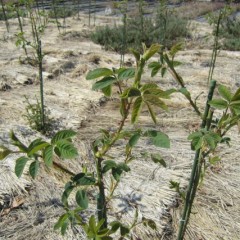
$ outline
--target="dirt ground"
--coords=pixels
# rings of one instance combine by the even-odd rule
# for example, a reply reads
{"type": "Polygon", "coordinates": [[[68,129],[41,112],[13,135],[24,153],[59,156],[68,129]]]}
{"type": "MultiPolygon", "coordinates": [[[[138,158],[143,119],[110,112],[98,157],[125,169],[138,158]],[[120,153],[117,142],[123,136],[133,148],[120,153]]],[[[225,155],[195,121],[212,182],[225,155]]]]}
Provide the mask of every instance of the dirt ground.
{"type": "MultiPolygon", "coordinates": [[[[118,103],[114,97],[107,101],[100,92],[91,91],[91,81],[86,81],[85,77],[88,71],[100,67],[119,67],[120,56],[116,53],[104,50],[99,46],[90,41],[86,36],[94,28],[87,25],[87,16],[81,15],[79,19],[68,18],[64,34],[60,35],[55,25],[50,25],[47,29],[42,40],[42,49],[45,54],[44,61],[44,81],[45,103],[53,118],[57,121],[59,129],[71,128],[77,131],[78,135],[75,141],[81,152],[80,158],[65,164],[76,172],[81,171],[81,164],[88,164],[91,168],[91,157],[89,151],[89,145],[95,138],[101,128],[115,128],[119,121],[118,103]]],[[[138,204],[142,215],[153,219],[157,222],[158,232],[150,231],[138,226],[134,233],[135,239],[175,239],[175,229],[179,216],[179,201],[176,193],[169,188],[169,180],[180,181],[181,186],[186,187],[194,154],[190,149],[190,145],[187,139],[188,134],[199,126],[199,119],[182,95],[176,93],[168,103],[170,112],[158,112],[158,123],[155,127],[146,111],[140,119],[139,126],[144,128],[153,127],[160,129],[169,135],[171,142],[171,149],[160,151],[168,165],[166,169],[157,166],[143,157],[145,151],[154,152],[159,151],[144,141],[137,145],[135,152],[137,159],[131,166],[132,170],[121,183],[117,192],[120,197],[112,204],[112,209],[121,209],[123,205],[127,211],[121,216],[127,221],[134,213],[131,207],[131,203],[138,204]]],[[[70,230],[66,238],[62,237],[51,229],[62,211],[60,206],[59,201],[66,177],[62,178],[59,174],[54,171],[49,174],[44,173],[34,182],[26,175],[19,180],[12,173],[14,162],[11,158],[0,163],[0,176],[9,176],[0,186],[0,209],[9,209],[9,213],[0,215],[0,239],[32,239],[84,239],[84,235],[80,238],[76,237],[78,232],[70,230]],[[8,181],[14,182],[14,188],[8,181]],[[14,209],[13,201],[17,202],[14,209]]],[[[197,197],[195,208],[186,239],[197,240],[203,239],[210,240],[222,239],[231,240],[237,240],[240,235],[240,222],[239,218],[240,194],[239,189],[240,183],[238,154],[240,141],[237,131],[233,131],[230,136],[233,140],[231,151],[226,147],[222,147],[220,153],[223,159],[219,171],[209,171],[197,197]]],[[[10,33],[6,32],[4,23],[0,21],[0,144],[8,144],[8,133],[12,128],[26,143],[39,135],[30,129],[24,116],[26,105],[24,96],[28,97],[30,102],[34,102],[39,95],[38,69],[28,64],[22,64],[19,60],[25,57],[23,50],[15,46],[15,34],[19,31],[17,22],[14,18],[10,23],[10,33]]],[[[210,43],[206,41],[205,36],[211,33],[211,28],[205,23],[192,22],[191,27],[193,34],[191,42],[187,42],[188,49],[181,51],[175,58],[183,64],[177,69],[191,92],[194,98],[202,93],[198,100],[199,106],[203,109],[207,93],[207,79],[211,55],[210,43]]],[[[220,51],[216,64],[214,79],[234,90],[240,86],[240,52],[220,51]]],[[[153,80],[164,89],[177,86],[169,74],[164,79],[158,74],[153,80]]],[[[110,17],[96,18],[96,25],[111,24],[118,19],[112,21],[110,17]]],[[[112,152],[114,156],[121,158],[122,145],[120,143],[112,152]]],[[[128,54],[125,59],[130,63],[134,65],[134,57],[128,54]]],[[[149,79],[150,73],[146,70],[144,76],[149,79]]]]}

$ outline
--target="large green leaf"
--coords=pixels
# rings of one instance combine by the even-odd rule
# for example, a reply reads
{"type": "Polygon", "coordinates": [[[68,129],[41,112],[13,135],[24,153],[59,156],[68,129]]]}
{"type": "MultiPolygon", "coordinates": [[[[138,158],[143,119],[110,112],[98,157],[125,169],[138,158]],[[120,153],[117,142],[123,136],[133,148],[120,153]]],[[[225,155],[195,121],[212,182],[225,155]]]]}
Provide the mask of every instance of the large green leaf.
{"type": "Polygon", "coordinates": [[[168,110],[168,108],[166,104],[161,100],[160,100],[158,96],[151,94],[145,94],[143,95],[144,101],[156,106],[161,108],[165,110],[168,110]]]}
{"type": "Polygon", "coordinates": [[[62,140],[57,142],[57,147],[56,147],[59,153],[61,158],[66,159],[70,159],[74,158],[78,156],[78,152],[77,150],[72,143],[71,143],[66,140],[62,140]]]}
{"type": "Polygon", "coordinates": [[[64,205],[64,206],[68,206],[68,199],[70,195],[74,188],[74,186],[70,185],[69,186],[65,188],[64,192],[63,192],[61,200],[64,205]]]}
{"type": "Polygon", "coordinates": [[[135,75],[135,68],[121,68],[120,70],[119,68],[118,75],[118,80],[126,80],[134,77],[135,75]]]}
{"type": "Polygon", "coordinates": [[[156,146],[164,148],[170,148],[170,140],[168,136],[166,134],[159,131],[153,130],[149,130],[143,135],[150,137],[151,142],[156,146]]]}
{"type": "Polygon", "coordinates": [[[71,179],[75,182],[76,182],[77,185],[82,186],[87,186],[94,185],[96,181],[97,180],[93,177],[91,176],[87,176],[85,173],[80,173],[76,175],[71,179]]]}
{"type": "Polygon", "coordinates": [[[104,88],[102,88],[102,91],[106,97],[110,97],[112,94],[112,86],[110,85],[104,88]]]}
{"type": "Polygon", "coordinates": [[[31,156],[39,151],[43,149],[49,145],[49,143],[46,143],[48,142],[41,140],[43,139],[37,139],[32,142],[31,143],[28,148],[28,156],[31,156]]]}
{"type": "Polygon", "coordinates": [[[93,70],[89,72],[88,73],[86,77],[86,80],[90,80],[95,79],[100,77],[104,77],[109,76],[113,74],[113,71],[111,69],[105,68],[99,68],[94,70],[93,70]]]}
{"type": "Polygon", "coordinates": [[[10,154],[12,153],[12,151],[4,146],[1,145],[0,148],[0,160],[2,160],[10,154]]]}
{"type": "Polygon", "coordinates": [[[237,101],[240,100],[240,88],[238,88],[231,100],[233,101],[237,101]]]}
{"type": "Polygon", "coordinates": [[[141,96],[141,93],[139,89],[132,87],[131,88],[127,88],[122,94],[121,97],[123,98],[127,98],[132,97],[141,96]]]}
{"type": "Polygon", "coordinates": [[[53,148],[55,148],[51,145],[50,145],[46,147],[43,152],[43,157],[45,164],[49,167],[51,167],[53,163],[53,148]]]}
{"type": "Polygon", "coordinates": [[[191,97],[190,96],[190,92],[184,87],[185,88],[180,88],[179,91],[181,93],[187,98],[191,97]]]}
{"type": "Polygon", "coordinates": [[[230,106],[231,110],[237,115],[240,115],[240,100],[234,100],[236,101],[231,101],[230,106]]]}
{"type": "Polygon", "coordinates": [[[219,85],[218,90],[218,91],[222,98],[223,98],[229,102],[231,101],[232,97],[232,95],[230,89],[223,85],[219,85]]]}
{"type": "Polygon", "coordinates": [[[28,160],[29,162],[29,158],[23,156],[23,157],[18,158],[16,161],[15,170],[15,174],[18,176],[16,177],[20,177],[22,174],[25,166],[27,162],[28,160]]]}
{"type": "Polygon", "coordinates": [[[88,199],[86,191],[82,190],[78,190],[80,191],[77,191],[76,196],[76,201],[79,206],[83,209],[87,209],[88,207],[88,199]]]}
{"type": "Polygon", "coordinates": [[[53,136],[53,137],[51,141],[52,144],[56,144],[59,141],[64,140],[68,140],[75,136],[77,133],[75,131],[71,130],[62,130],[58,132],[53,136]]]}
{"type": "Polygon", "coordinates": [[[93,84],[92,88],[93,90],[97,90],[105,88],[117,81],[115,77],[108,76],[110,77],[105,77],[99,81],[97,81],[97,82],[93,84]]]}
{"type": "Polygon", "coordinates": [[[133,105],[131,120],[132,125],[133,124],[136,123],[140,114],[143,104],[143,100],[141,96],[140,96],[138,97],[137,97],[133,105]]]}
{"type": "Polygon", "coordinates": [[[29,168],[29,172],[32,178],[33,178],[34,180],[37,175],[40,165],[39,161],[37,160],[35,160],[35,161],[31,163],[29,168]]]}
{"type": "Polygon", "coordinates": [[[150,59],[150,58],[160,50],[161,45],[157,44],[152,44],[149,49],[147,49],[143,55],[143,56],[142,58],[146,61],[150,59]]]}
{"type": "Polygon", "coordinates": [[[214,99],[208,102],[210,106],[217,109],[222,110],[226,109],[228,106],[228,104],[225,100],[221,99],[214,99]]]}
{"type": "Polygon", "coordinates": [[[105,173],[110,170],[110,169],[115,168],[117,167],[117,163],[115,161],[111,160],[107,160],[103,162],[104,166],[102,172],[105,173]]]}
{"type": "Polygon", "coordinates": [[[117,167],[118,168],[112,168],[112,174],[115,180],[118,181],[120,180],[121,175],[123,171],[122,169],[117,167]]]}
{"type": "Polygon", "coordinates": [[[117,168],[122,170],[126,172],[129,172],[131,170],[129,166],[125,163],[119,163],[117,167],[117,168]]]}
{"type": "Polygon", "coordinates": [[[134,147],[137,143],[141,136],[141,134],[139,133],[135,133],[129,140],[128,144],[130,147],[134,147]]]}
{"type": "Polygon", "coordinates": [[[122,224],[120,227],[120,232],[121,236],[123,236],[127,235],[130,231],[129,227],[122,224]]]}

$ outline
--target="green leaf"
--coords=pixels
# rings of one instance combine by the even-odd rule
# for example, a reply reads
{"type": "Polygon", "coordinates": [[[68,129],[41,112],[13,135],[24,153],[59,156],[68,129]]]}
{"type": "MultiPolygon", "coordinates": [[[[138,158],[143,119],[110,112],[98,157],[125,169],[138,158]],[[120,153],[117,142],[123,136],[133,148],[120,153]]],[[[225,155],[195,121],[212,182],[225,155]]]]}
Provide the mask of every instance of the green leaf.
{"type": "Polygon", "coordinates": [[[122,170],[126,172],[129,172],[130,170],[129,166],[127,164],[123,163],[119,163],[117,167],[117,168],[122,170]]]}
{"type": "Polygon", "coordinates": [[[136,123],[140,114],[142,108],[143,102],[143,100],[141,96],[139,97],[137,97],[133,105],[132,115],[131,118],[131,122],[132,124],[136,123]]]}
{"type": "Polygon", "coordinates": [[[166,163],[163,159],[160,154],[151,154],[151,158],[154,163],[159,163],[164,167],[166,168],[167,167],[166,163]]]}
{"type": "Polygon", "coordinates": [[[132,87],[130,88],[128,88],[122,93],[121,98],[127,98],[132,97],[141,96],[141,93],[139,89],[132,87]]]}
{"type": "Polygon", "coordinates": [[[194,132],[190,134],[189,133],[188,140],[191,140],[195,138],[199,138],[203,136],[202,132],[201,131],[198,131],[194,132]]]}
{"type": "Polygon", "coordinates": [[[164,110],[168,110],[168,108],[166,104],[161,100],[160,100],[158,96],[151,94],[144,94],[143,97],[144,101],[156,106],[162,108],[164,110]]]}
{"type": "Polygon", "coordinates": [[[40,165],[39,161],[37,160],[31,163],[29,168],[29,172],[32,178],[35,179],[36,176],[38,172],[40,165]]]}
{"type": "Polygon", "coordinates": [[[65,235],[67,229],[69,224],[69,220],[67,219],[62,225],[61,230],[61,234],[64,235],[65,235]]]}
{"type": "Polygon", "coordinates": [[[53,147],[54,146],[50,145],[46,147],[43,152],[43,158],[46,165],[46,166],[51,167],[53,163],[53,147]]]}
{"type": "Polygon", "coordinates": [[[229,102],[231,101],[232,97],[231,91],[227,87],[223,85],[219,85],[218,90],[218,91],[222,98],[223,98],[229,102]]]}
{"type": "Polygon", "coordinates": [[[43,139],[37,139],[35,140],[29,145],[28,150],[28,156],[31,156],[39,151],[43,149],[49,145],[49,143],[46,143],[48,142],[41,140],[43,139]]]}
{"type": "Polygon", "coordinates": [[[12,153],[12,151],[4,146],[1,145],[0,148],[0,160],[2,160],[10,154],[12,153]]]}
{"type": "Polygon", "coordinates": [[[137,143],[141,136],[141,134],[139,133],[137,133],[133,135],[129,140],[128,144],[130,147],[134,147],[137,143]]]}
{"type": "Polygon", "coordinates": [[[214,165],[218,162],[222,160],[221,159],[219,156],[213,156],[215,157],[210,157],[209,160],[210,164],[214,165]]]}
{"type": "Polygon", "coordinates": [[[118,168],[112,168],[112,174],[115,180],[118,181],[120,180],[121,175],[123,171],[122,169],[117,167],[118,168]]]}
{"type": "Polygon", "coordinates": [[[187,98],[189,98],[191,96],[189,91],[185,88],[180,88],[179,91],[181,93],[187,98]]]}
{"type": "Polygon", "coordinates": [[[225,100],[221,99],[215,99],[208,102],[208,104],[212,107],[217,109],[222,110],[226,109],[228,106],[228,104],[225,100]]]}
{"type": "Polygon", "coordinates": [[[210,148],[210,149],[214,150],[216,147],[216,143],[212,137],[208,134],[207,133],[204,137],[204,139],[207,144],[210,148]]]}
{"type": "Polygon", "coordinates": [[[61,158],[66,159],[70,159],[74,158],[78,156],[78,152],[77,150],[72,143],[71,143],[66,140],[62,140],[57,142],[57,148],[59,152],[61,158]]]}
{"type": "Polygon", "coordinates": [[[140,59],[140,53],[135,50],[136,49],[131,48],[129,49],[130,51],[134,56],[136,60],[137,63],[140,59]]]}
{"type": "Polygon", "coordinates": [[[24,168],[26,164],[29,159],[30,158],[25,157],[21,157],[17,159],[16,161],[15,170],[15,174],[18,176],[16,177],[20,177],[22,175],[24,168]]]}
{"type": "Polygon", "coordinates": [[[94,233],[95,236],[97,232],[96,229],[96,222],[95,217],[96,216],[92,215],[89,220],[89,229],[90,229],[92,233],[94,233]]]}
{"type": "Polygon", "coordinates": [[[126,80],[134,77],[135,75],[135,68],[121,68],[120,70],[119,68],[118,75],[118,80],[126,80]]]}
{"type": "Polygon", "coordinates": [[[159,66],[152,68],[151,75],[151,77],[153,77],[158,73],[162,66],[160,63],[159,66]]]}
{"type": "Polygon", "coordinates": [[[119,221],[114,221],[109,224],[111,227],[111,233],[114,233],[120,228],[121,224],[119,221]]]}
{"type": "Polygon", "coordinates": [[[148,68],[156,68],[161,67],[161,64],[159,62],[155,61],[153,63],[152,61],[149,65],[148,63],[148,68]]]}
{"type": "Polygon", "coordinates": [[[77,190],[76,197],[76,201],[79,206],[83,209],[87,209],[88,207],[88,198],[86,193],[87,192],[83,190],[79,190],[78,192],[77,190]]]}
{"type": "Polygon", "coordinates": [[[27,153],[28,149],[16,136],[12,130],[10,133],[10,138],[12,141],[12,143],[13,145],[18,147],[22,152],[27,153]]]}
{"type": "Polygon", "coordinates": [[[116,162],[112,160],[107,160],[103,162],[104,166],[102,172],[105,173],[111,169],[114,168],[118,167],[117,166],[116,162]]]}
{"type": "Polygon", "coordinates": [[[64,214],[59,218],[57,222],[54,226],[54,230],[56,230],[60,229],[65,221],[68,220],[68,214],[66,213],[64,214]]]}
{"type": "Polygon", "coordinates": [[[126,236],[130,231],[130,230],[127,226],[123,225],[121,225],[120,228],[120,232],[121,236],[126,236]]]}
{"type": "Polygon", "coordinates": [[[231,100],[233,101],[237,101],[240,100],[240,88],[238,88],[231,100]]]}
{"type": "Polygon", "coordinates": [[[147,83],[141,86],[141,92],[143,92],[147,90],[151,91],[153,89],[158,89],[158,85],[155,83],[147,83]]]}
{"type": "Polygon", "coordinates": [[[117,81],[115,77],[111,77],[111,76],[109,77],[105,77],[99,81],[97,81],[97,82],[93,84],[92,89],[92,90],[96,90],[103,89],[111,85],[115,82],[117,81]]]}
{"type": "Polygon", "coordinates": [[[54,136],[51,141],[52,144],[56,144],[59,141],[72,139],[70,138],[74,137],[77,133],[75,131],[71,130],[62,130],[58,132],[54,135],[54,136]]]}
{"type": "Polygon", "coordinates": [[[68,206],[68,200],[69,196],[73,190],[74,188],[75,187],[71,185],[66,188],[65,189],[62,195],[62,196],[61,200],[64,205],[64,206],[68,206]]]}
{"type": "Polygon", "coordinates": [[[176,53],[180,51],[181,49],[182,51],[183,44],[182,43],[178,43],[174,45],[173,45],[170,50],[169,53],[170,56],[173,57],[177,54],[176,53]]]}
{"type": "Polygon", "coordinates": [[[167,68],[166,67],[162,67],[161,70],[161,76],[164,77],[167,71],[167,68]]]}
{"type": "Polygon", "coordinates": [[[230,106],[231,110],[237,115],[240,115],[240,100],[234,100],[236,101],[231,101],[230,106]]]}
{"type": "Polygon", "coordinates": [[[146,103],[147,107],[151,117],[154,123],[156,124],[157,122],[156,116],[153,110],[152,109],[151,105],[147,102],[146,103]]]}
{"type": "Polygon", "coordinates": [[[201,148],[202,146],[203,140],[203,136],[194,138],[193,139],[191,143],[191,149],[193,150],[197,150],[201,148]]]}
{"type": "Polygon", "coordinates": [[[146,61],[147,61],[155,54],[160,50],[161,45],[157,44],[152,44],[149,49],[147,49],[144,53],[142,58],[146,61]]]}
{"type": "Polygon", "coordinates": [[[75,182],[76,182],[77,185],[82,186],[87,186],[94,185],[96,181],[94,177],[90,176],[88,176],[84,173],[80,173],[76,175],[71,179],[75,182]]]}
{"type": "Polygon", "coordinates": [[[102,88],[102,90],[103,94],[107,97],[111,97],[112,93],[112,85],[110,85],[104,88],[102,88]]]}
{"type": "Polygon", "coordinates": [[[92,80],[100,77],[104,77],[109,76],[113,74],[113,71],[107,68],[99,68],[94,70],[93,70],[89,72],[88,73],[86,77],[86,80],[92,80]]]}
{"type": "Polygon", "coordinates": [[[143,135],[150,137],[151,142],[156,146],[164,148],[170,148],[170,141],[169,137],[165,134],[159,131],[153,130],[149,130],[143,135]]]}

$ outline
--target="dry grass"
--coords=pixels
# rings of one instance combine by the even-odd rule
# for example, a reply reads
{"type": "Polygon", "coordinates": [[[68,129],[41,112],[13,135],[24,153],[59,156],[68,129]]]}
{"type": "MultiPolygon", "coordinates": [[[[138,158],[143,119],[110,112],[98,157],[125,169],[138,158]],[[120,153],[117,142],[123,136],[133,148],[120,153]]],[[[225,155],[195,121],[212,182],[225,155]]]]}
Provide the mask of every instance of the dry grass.
{"type": "Polygon", "coordinates": [[[219,9],[223,8],[225,4],[222,2],[217,2],[213,3],[207,2],[190,2],[185,4],[184,4],[177,8],[176,7],[176,11],[181,17],[189,19],[195,19],[200,16],[202,16],[208,13],[210,13],[219,9]]]}

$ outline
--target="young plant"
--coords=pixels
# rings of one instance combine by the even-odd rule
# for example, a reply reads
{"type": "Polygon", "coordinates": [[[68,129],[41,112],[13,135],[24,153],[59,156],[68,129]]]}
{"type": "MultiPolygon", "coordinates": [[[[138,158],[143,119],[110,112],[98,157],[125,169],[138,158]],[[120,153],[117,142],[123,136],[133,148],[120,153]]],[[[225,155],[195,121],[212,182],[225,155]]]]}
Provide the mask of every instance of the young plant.
{"type": "Polygon", "coordinates": [[[7,16],[5,6],[5,2],[4,4],[3,0],[0,1],[1,2],[1,6],[2,10],[5,23],[7,31],[8,33],[9,31],[9,24],[7,16]]]}
{"type": "MultiPolygon", "coordinates": [[[[172,91],[164,91],[156,84],[152,82],[142,82],[142,75],[148,60],[160,50],[160,45],[154,44],[149,49],[145,48],[142,57],[139,52],[133,51],[137,63],[135,68],[124,68],[114,69],[102,68],[91,71],[87,74],[86,80],[97,80],[93,85],[93,90],[101,90],[107,97],[111,96],[113,91],[117,88],[121,118],[118,128],[115,130],[101,130],[101,136],[92,143],[92,148],[94,159],[94,170],[90,172],[84,166],[82,172],[72,175],[70,181],[65,185],[65,189],[62,196],[62,202],[66,211],[59,219],[55,226],[55,229],[60,229],[63,235],[69,225],[80,225],[85,230],[86,234],[89,239],[114,239],[118,236],[122,239],[127,236],[131,236],[131,230],[137,225],[141,223],[154,229],[156,228],[156,224],[151,220],[144,217],[139,218],[138,211],[136,207],[136,214],[130,225],[122,223],[118,220],[109,222],[108,213],[108,207],[113,199],[115,190],[125,173],[130,171],[130,164],[134,160],[133,149],[141,138],[146,138],[150,140],[152,144],[158,147],[166,148],[170,148],[170,141],[168,137],[165,133],[153,129],[129,128],[126,121],[130,118],[132,124],[136,124],[143,108],[145,105],[154,123],[157,122],[154,108],[158,107],[164,110],[168,109],[163,99],[169,98],[172,91]],[[96,212],[97,218],[94,213],[86,219],[82,216],[82,212],[88,208],[89,202],[89,189],[93,190],[97,193],[97,197],[94,201],[96,205],[96,212]],[[115,146],[119,140],[125,141],[125,157],[120,161],[109,155],[109,151],[115,146]],[[69,196],[74,193],[77,207],[72,209],[68,203],[69,196]],[[112,185],[109,190],[106,184],[110,178],[112,185]]],[[[30,174],[34,179],[38,172],[40,164],[45,164],[48,168],[54,164],[53,157],[55,154],[62,159],[77,157],[77,150],[73,145],[71,139],[77,134],[73,131],[69,130],[64,130],[55,134],[49,143],[40,139],[35,140],[27,147],[21,143],[13,133],[11,135],[13,145],[19,147],[19,152],[25,155],[16,160],[15,172],[19,178],[23,172],[27,162],[31,162],[29,169],[30,174]]],[[[160,155],[152,153],[151,158],[156,163],[166,166],[166,164],[160,155]]],[[[1,159],[14,152],[2,146],[1,149],[1,159]]]]}
{"type": "Polygon", "coordinates": [[[239,129],[240,119],[240,88],[234,93],[231,92],[230,89],[223,85],[218,85],[218,91],[221,97],[222,98],[212,99],[214,90],[216,85],[216,81],[212,81],[210,87],[208,98],[206,105],[200,130],[197,131],[190,134],[188,138],[191,142],[192,150],[196,151],[195,152],[195,156],[192,168],[191,176],[189,182],[184,201],[184,207],[180,223],[177,240],[183,240],[185,235],[191,212],[195,196],[200,182],[203,175],[207,167],[206,163],[208,158],[209,165],[214,164],[221,159],[216,155],[216,149],[220,144],[224,143],[229,145],[230,138],[226,136],[230,129],[231,129],[237,125],[239,129]],[[215,109],[222,111],[221,116],[214,119],[214,113],[215,109]]]}
{"type": "MultiPolygon", "coordinates": [[[[29,15],[29,19],[30,21],[32,38],[31,40],[27,40],[23,31],[21,27],[21,22],[19,22],[21,31],[18,35],[18,39],[16,43],[16,45],[21,45],[25,49],[26,45],[31,46],[34,51],[34,58],[36,61],[38,65],[39,78],[40,84],[40,92],[41,114],[41,132],[45,132],[45,117],[44,96],[43,77],[43,73],[42,75],[43,69],[42,65],[43,63],[43,58],[44,56],[42,52],[41,39],[42,36],[49,22],[49,18],[48,15],[45,10],[41,11],[39,7],[36,11],[36,9],[34,9],[34,2],[31,0],[21,0],[21,3],[23,3],[29,15]]],[[[25,51],[26,54],[29,59],[27,51],[25,51]]]]}
{"type": "Polygon", "coordinates": [[[220,28],[221,25],[223,20],[228,16],[231,10],[227,5],[224,9],[220,10],[220,11],[217,17],[215,15],[211,14],[208,15],[208,20],[210,25],[214,25],[214,29],[213,33],[214,37],[214,42],[211,59],[209,71],[207,83],[209,84],[212,79],[213,79],[213,75],[217,57],[218,51],[219,53],[220,46],[219,42],[220,28]]]}

